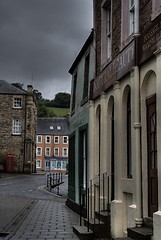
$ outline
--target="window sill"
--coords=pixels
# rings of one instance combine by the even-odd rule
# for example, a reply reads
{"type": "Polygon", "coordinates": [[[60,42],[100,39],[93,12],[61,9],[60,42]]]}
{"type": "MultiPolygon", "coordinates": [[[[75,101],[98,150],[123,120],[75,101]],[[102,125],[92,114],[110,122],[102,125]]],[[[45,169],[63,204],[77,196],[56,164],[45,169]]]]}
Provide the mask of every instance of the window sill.
{"type": "Polygon", "coordinates": [[[101,65],[101,69],[100,69],[102,72],[105,67],[106,69],[106,66],[110,64],[111,61],[112,63],[112,56],[109,58],[105,60],[107,61],[102,61],[101,65]]]}
{"type": "Polygon", "coordinates": [[[161,13],[161,5],[160,8],[159,8],[151,14],[151,21],[155,20],[155,18],[157,18],[161,13]]]}
{"type": "Polygon", "coordinates": [[[125,40],[121,42],[120,51],[122,51],[129,43],[133,41],[134,37],[133,33],[132,35],[131,35],[125,40]]]}
{"type": "Polygon", "coordinates": [[[21,134],[16,133],[12,133],[12,136],[21,136],[23,134],[19,133],[21,134]]]}
{"type": "Polygon", "coordinates": [[[89,102],[88,101],[88,97],[84,97],[86,98],[82,99],[81,104],[82,107],[85,103],[89,102]]]}

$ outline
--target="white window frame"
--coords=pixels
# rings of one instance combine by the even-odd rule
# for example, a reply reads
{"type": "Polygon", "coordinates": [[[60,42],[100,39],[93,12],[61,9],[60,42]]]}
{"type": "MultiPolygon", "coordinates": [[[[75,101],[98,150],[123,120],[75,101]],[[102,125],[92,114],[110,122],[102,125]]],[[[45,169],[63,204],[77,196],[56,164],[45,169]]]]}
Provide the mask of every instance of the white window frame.
{"type": "Polygon", "coordinates": [[[63,144],[68,144],[68,136],[63,136],[63,144]],[[65,140],[66,138],[66,142],[65,140]]]}
{"type": "Polygon", "coordinates": [[[64,157],[68,157],[68,148],[62,148],[62,156],[64,157]],[[64,152],[66,149],[66,154],[64,154],[64,152]]]}
{"type": "Polygon", "coordinates": [[[59,156],[59,148],[54,148],[54,156],[59,156]],[[57,150],[57,154],[55,154],[56,152],[57,150]]]}
{"type": "Polygon", "coordinates": [[[101,44],[102,47],[101,52],[102,57],[101,57],[103,66],[111,57],[112,53],[112,0],[106,0],[108,1],[104,1],[102,7],[102,23],[101,30],[102,28],[101,37],[102,37],[101,44]]]}
{"type": "Polygon", "coordinates": [[[37,143],[42,143],[42,135],[37,135],[37,143]]]}
{"type": "Polygon", "coordinates": [[[21,135],[22,129],[22,123],[20,119],[18,118],[14,118],[12,122],[12,134],[15,135],[21,135]]]}
{"type": "Polygon", "coordinates": [[[36,156],[42,156],[42,147],[37,147],[36,150],[36,156]],[[39,152],[39,150],[40,150],[40,151],[39,152]]]}
{"type": "Polygon", "coordinates": [[[46,147],[45,150],[45,156],[49,156],[50,158],[51,148],[50,147],[46,147]]]}
{"type": "Polygon", "coordinates": [[[51,136],[47,135],[45,138],[45,142],[46,144],[50,144],[51,142],[51,136]],[[48,140],[49,140],[49,141],[48,142],[48,140]]]}
{"type": "Polygon", "coordinates": [[[54,144],[59,144],[59,136],[54,136],[54,144]],[[57,142],[56,140],[57,138],[57,142]]]}
{"type": "Polygon", "coordinates": [[[20,109],[22,108],[22,98],[20,97],[14,97],[13,100],[13,108],[20,109]]]}
{"type": "Polygon", "coordinates": [[[36,167],[37,169],[42,167],[42,161],[38,159],[36,159],[36,167]],[[39,161],[39,165],[38,163],[39,161]]]}

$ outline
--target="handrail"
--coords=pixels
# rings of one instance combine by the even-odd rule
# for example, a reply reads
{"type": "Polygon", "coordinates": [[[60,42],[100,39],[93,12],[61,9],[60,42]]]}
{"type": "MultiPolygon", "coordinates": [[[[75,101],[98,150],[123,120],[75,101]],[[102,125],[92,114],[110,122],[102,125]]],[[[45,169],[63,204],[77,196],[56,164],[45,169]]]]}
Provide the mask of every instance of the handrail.
{"type": "MultiPolygon", "coordinates": [[[[88,188],[87,197],[88,206],[87,207],[87,220],[88,222],[90,218],[94,218],[94,224],[96,220],[96,214],[94,213],[98,212],[100,216],[101,211],[107,211],[109,215],[110,213],[110,204],[112,195],[112,191],[110,187],[112,186],[113,182],[112,177],[114,174],[107,175],[107,173],[103,173],[102,175],[98,176],[91,180],[88,188]]],[[[99,216],[98,220],[100,221],[100,217],[99,216]]],[[[88,226],[88,230],[89,232],[89,228],[88,226]]]]}
{"type": "MultiPolygon", "coordinates": [[[[89,223],[90,219],[94,218],[94,224],[96,221],[96,210],[99,214],[99,216],[100,216],[100,212],[106,210],[109,215],[110,213],[110,204],[112,196],[112,192],[110,187],[112,186],[113,182],[113,178],[112,178],[114,174],[112,174],[108,175],[107,173],[103,173],[103,174],[96,176],[89,182],[89,186],[87,189],[86,195],[87,211],[87,223],[88,233],[89,231],[89,223]]],[[[83,209],[82,202],[82,185],[80,185],[79,188],[79,192],[80,212],[80,227],[82,224],[82,219],[83,215],[82,213],[83,209]]],[[[100,217],[99,218],[99,223],[100,221],[100,217]]]]}

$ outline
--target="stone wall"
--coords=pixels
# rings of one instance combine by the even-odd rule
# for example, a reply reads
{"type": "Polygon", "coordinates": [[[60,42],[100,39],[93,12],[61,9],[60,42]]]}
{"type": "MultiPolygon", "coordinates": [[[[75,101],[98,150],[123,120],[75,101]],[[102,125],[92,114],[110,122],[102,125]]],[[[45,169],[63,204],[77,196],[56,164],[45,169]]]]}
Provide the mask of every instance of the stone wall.
{"type": "MultiPolygon", "coordinates": [[[[27,95],[18,95],[19,96],[17,97],[22,97],[22,107],[21,109],[17,109],[13,108],[13,98],[17,96],[17,95],[4,94],[1,94],[0,97],[0,165],[5,164],[6,160],[7,154],[11,154],[13,155],[14,163],[14,172],[23,172],[26,163],[31,160],[31,164],[35,165],[35,154],[36,132],[36,106],[33,100],[33,99],[34,98],[30,99],[30,107],[27,106],[27,95]],[[14,117],[20,119],[22,124],[22,134],[20,135],[13,135],[12,132],[12,122],[14,117]],[[30,160],[26,159],[25,145],[26,139],[30,139],[31,141],[31,148],[32,152],[30,155],[30,160]],[[30,122],[30,130],[29,132],[28,128],[30,122]]],[[[31,172],[33,168],[31,168],[28,163],[29,170],[28,168],[27,172],[31,172]]]]}

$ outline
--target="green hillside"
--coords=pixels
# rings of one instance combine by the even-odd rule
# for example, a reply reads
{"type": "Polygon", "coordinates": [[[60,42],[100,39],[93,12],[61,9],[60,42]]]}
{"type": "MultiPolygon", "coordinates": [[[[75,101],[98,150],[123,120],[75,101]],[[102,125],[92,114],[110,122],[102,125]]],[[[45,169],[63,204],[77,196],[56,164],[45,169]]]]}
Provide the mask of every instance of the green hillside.
{"type": "Polygon", "coordinates": [[[50,107],[46,107],[46,108],[48,112],[48,117],[52,117],[56,116],[59,117],[63,117],[68,115],[70,111],[70,109],[66,108],[60,108],[50,107]]]}

